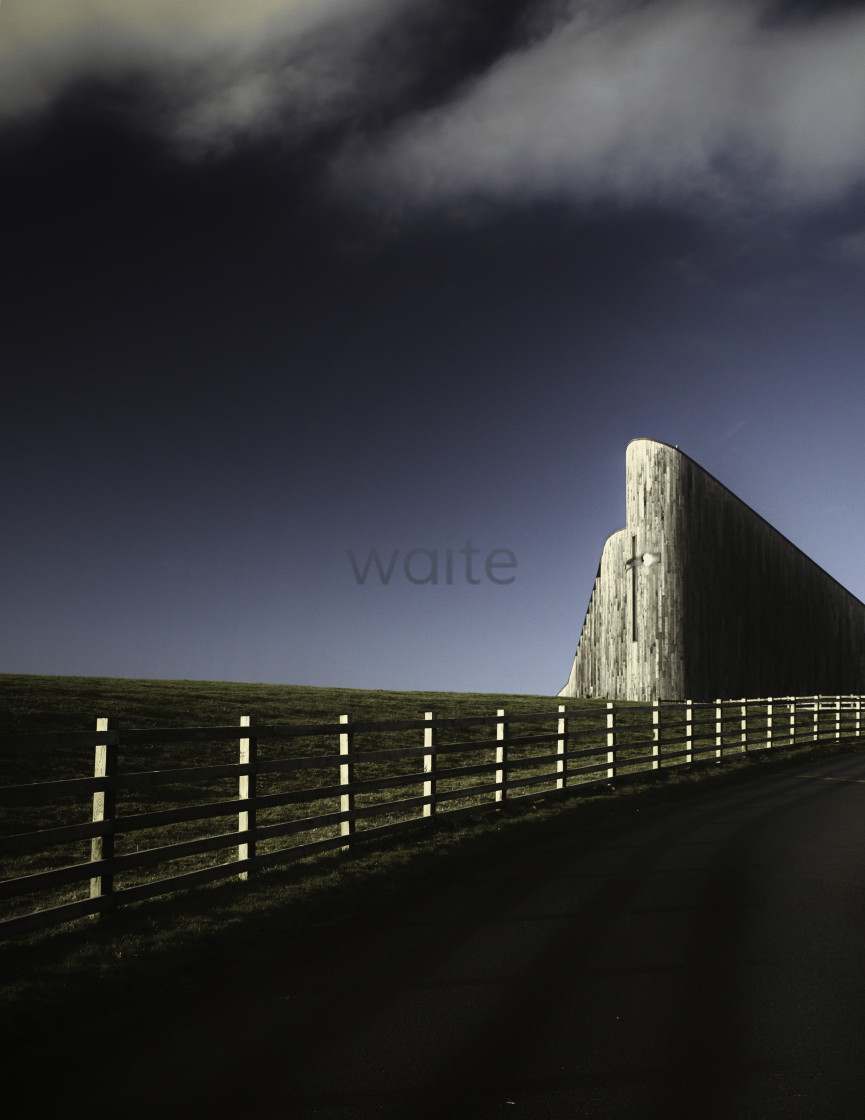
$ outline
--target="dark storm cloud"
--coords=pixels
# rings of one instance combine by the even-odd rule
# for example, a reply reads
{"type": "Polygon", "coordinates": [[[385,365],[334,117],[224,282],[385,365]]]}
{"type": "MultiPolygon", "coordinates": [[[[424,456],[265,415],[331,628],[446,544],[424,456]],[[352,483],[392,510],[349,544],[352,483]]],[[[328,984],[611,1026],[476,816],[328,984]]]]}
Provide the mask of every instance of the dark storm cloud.
{"type": "MultiPolygon", "coordinates": [[[[121,6],[110,0],[69,0],[61,6],[48,0],[9,0],[0,14],[0,51],[4,75],[0,82],[0,119],[23,119],[48,109],[68,87],[84,80],[121,83],[133,76],[150,90],[149,124],[188,154],[225,146],[235,134],[270,134],[284,129],[308,131],[347,113],[361,83],[367,96],[374,96],[369,56],[371,41],[408,6],[408,0],[197,0],[126,0],[121,6]]],[[[394,75],[391,67],[380,68],[381,85],[394,75]]]]}
{"type": "Polygon", "coordinates": [[[49,109],[71,87],[86,81],[122,85],[132,80],[147,88],[147,106],[137,105],[138,121],[174,143],[177,154],[196,155],[230,146],[235,137],[264,137],[288,144],[317,130],[352,127],[355,121],[375,114],[380,122],[439,97],[466,73],[484,68],[513,42],[512,30],[532,0],[450,0],[431,6],[412,0],[198,0],[128,0],[121,6],[110,0],[68,0],[61,7],[49,0],[8,0],[0,16],[0,121],[25,120],[49,109]]]}
{"type": "Polygon", "coordinates": [[[865,178],[865,13],[860,5],[740,0],[551,0],[423,5],[411,0],[134,0],[118,5],[111,0],[7,0],[1,11],[2,119],[22,121],[42,112],[82,78],[119,83],[134,75],[147,93],[136,102],[137,119],[187,157],[229,150],[241,138],[291,145],[315,135],[328,136],[330,186],[342,195],[404,210],[483,201],[610,199],[728,211],[765,203],[784,208],[834,203],[865,178]]]}

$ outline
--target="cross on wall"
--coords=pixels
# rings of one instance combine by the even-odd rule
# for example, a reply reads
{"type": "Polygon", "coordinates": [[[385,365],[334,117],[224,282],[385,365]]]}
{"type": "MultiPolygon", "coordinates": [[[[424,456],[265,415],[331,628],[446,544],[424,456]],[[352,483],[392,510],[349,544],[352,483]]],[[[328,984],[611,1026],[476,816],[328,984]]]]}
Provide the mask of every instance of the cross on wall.
{"type": "Polygon", "coordinates": [[[647,552],[637,555],[636,548],[636,536],[632,536],[632,555],[626,562],[626,570],[630,570],[631,576],[632,634],[632,641],[637,642],[636,582],[636,573],[638,568],[643,567],[648,568],[661,562],[661,553],[647,552]]]}

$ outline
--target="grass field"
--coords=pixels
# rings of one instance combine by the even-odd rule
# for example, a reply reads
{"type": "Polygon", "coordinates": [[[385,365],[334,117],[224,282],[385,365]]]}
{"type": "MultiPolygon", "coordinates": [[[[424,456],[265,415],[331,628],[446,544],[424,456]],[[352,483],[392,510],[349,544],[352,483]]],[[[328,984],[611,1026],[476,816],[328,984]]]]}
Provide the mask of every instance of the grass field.
{"type": "MultiPolygon", "coordinates": [[[[728,757],[725,767],[699,765],[647,773],[638,782],[573,791],[568,799],[509,804],[493,816],[448,822],[444,813],[433,830],[383,839],[350,853],[334,853],[261,872],[249,884],[234,880],[133,905],[99,922],[86,919],[0,944],[0,984],[6,1045],[24,1047],[49,1029],[58,1031],[109,1011],[118,1000],[159,999],[159,993],[194,984],[221,962],[350,916],[426,875],[445,874],[458,863],[522,843],[546,830],[572,829],[632,811],[647,800],[674,797],[717,781],[728,781],[839,749],[826,741],[793,751],[781,750],[728,757]]],[[[157,681],[0,675],[0,734],[93,730],[97,716],[113,717],[127,727],[236,725],[243,714],[263,723],[334,721],[343,712],[355,719],[417,719],[430,709],[439,717],[555,710],[559,701],[551,697],[481,694],[366,691],[220,682],[157,681]]],[[[70,752],[9,752],[2,760],[2,785],[92,773],[90,752],[70,752]]],[[[89,807],[69,804],[48,809],[4,810],[0,825],[4,834],[49,826],[89,807]]],[[[569,701],[569,712],[602,707],[599,701],[569,701]]],[[[154,750],[146,765],[179,764],[154,750]]],[[[625,718],[621,735],[626,743],[630,732],[625,718]]]]}

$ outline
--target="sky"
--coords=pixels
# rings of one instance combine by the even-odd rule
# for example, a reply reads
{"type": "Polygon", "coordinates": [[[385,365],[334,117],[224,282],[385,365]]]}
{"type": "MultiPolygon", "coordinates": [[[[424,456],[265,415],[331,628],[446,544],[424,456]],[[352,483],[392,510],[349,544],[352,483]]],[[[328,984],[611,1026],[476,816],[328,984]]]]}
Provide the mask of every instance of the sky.
{"type": "Polygon", "coordinates": [[[0,199],[3,221],[0,344],[3,392],[0,672],[262,682],[368,688],[556,694],[568,677],[604,540],[624,524],[625,448],[643,436],[677,445],[865,601],[865,4],[768,0],[80,0],[2,0],[0,7],[0,199]]]}

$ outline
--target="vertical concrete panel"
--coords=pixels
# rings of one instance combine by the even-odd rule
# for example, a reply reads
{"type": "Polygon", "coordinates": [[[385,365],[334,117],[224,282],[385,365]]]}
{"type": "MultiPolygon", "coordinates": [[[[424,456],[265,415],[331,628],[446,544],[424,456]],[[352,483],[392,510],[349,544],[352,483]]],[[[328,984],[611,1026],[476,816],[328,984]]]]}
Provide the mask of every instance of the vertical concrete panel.
{"type": "Polygon", "coordinates": [[[636,603],[636,623],[632,633],[629,654],[630,670],[626,689],[613,698],[645,700],[678,696],[683,685],[681,614],[679,607],[682,595],[681,532],[681,505],[678,498],[681,483],[679,454],[666,445],[649,440],[635,440],[629,444],[626,455],[626,503],[628,528],[633,546],[630,575],[631,595],[636,603]]]}
{"type": "Polygon", "coordinates": [[[628,666],[625,629],[627,624],[625,568],[628,544],[626,530],[620,530],[610,536],[605,544],[568,683],[561,694],[571,696],[606,696],[610,687],[622,693],[627,687],[628,666]]]}

